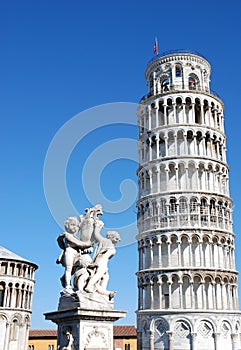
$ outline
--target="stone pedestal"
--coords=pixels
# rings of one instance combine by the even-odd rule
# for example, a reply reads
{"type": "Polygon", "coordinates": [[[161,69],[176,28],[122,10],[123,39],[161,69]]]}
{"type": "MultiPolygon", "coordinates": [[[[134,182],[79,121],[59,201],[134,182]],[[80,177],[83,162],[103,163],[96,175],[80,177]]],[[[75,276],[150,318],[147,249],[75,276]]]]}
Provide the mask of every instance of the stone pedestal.
{"type": "Polygon", "coordinates": [[[125,317],[126,313],[125,311],[106,310],[108,311],[100,310],[90,310],[78,308],[74,309],[51,312],[45,314],[45,318],[52,321],[58,325],[58,336],[57,341],[59,350],[112,350],[113,348],[113,323],[120,318],[125,317]]]}

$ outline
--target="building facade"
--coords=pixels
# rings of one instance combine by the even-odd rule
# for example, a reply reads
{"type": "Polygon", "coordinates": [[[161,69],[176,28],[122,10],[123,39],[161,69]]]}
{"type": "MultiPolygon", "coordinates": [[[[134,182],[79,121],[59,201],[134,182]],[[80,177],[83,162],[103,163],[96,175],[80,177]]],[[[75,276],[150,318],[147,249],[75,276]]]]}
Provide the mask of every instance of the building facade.
{"type": "Polygon", "coordinates": [[[34,285],[34,275],[37,265],[28,261],[0,246],[0,350],[27,350],[28,346],[28,340],[30,321],[30,317],[32,309],[32,300],[34,285]]]}
{"type": "MultiPolygon", "coordinates": [[[[57,330],[30,330],[29,335],[28,350],[57,350],[57,330]]],[[[114,337],[113,341],[114,345],[114,350],[137,350],[137,341],[136,330],[135,326],[123,326],[113,326],[114,333],[114,337]]]]}
{"type": "Polygon", "coordinates": [[[145,74],[148,87],[148,94],[142,98],[137,110],[139,133],[138,148],[139,156],[138,181],[139,185],[138,212],[138,233],[137,237],[139,254],[138,289],[139,293],[137,317],[138,349],[154,350],[158,349],[173,350],[240,350],[240,316],[237,292],[237,272],[235,266],[234,247],[234,234],[232,228],[232,202],[229,192],[229,170],[226,158],[226,138],[224,128],[224,105],[220,98],[210,90],[210,79],[211,67],[207,60],[199,54],[178,51],[157,56],[148,64],[145,74]]]}

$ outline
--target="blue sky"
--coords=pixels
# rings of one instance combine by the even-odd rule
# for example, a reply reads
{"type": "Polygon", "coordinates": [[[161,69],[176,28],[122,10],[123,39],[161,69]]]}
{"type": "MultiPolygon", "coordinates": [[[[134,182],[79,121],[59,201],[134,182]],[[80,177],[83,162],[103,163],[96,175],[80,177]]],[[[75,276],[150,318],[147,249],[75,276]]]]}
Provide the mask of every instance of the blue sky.
{"type": "MultiPolygon", "coordinates": [[[[106,116],[99,114],[99,105],[114,103],[113,108],[120,102],[137,103],[146,92],[144,73],[147,63],[153,56],[153,43],[156,35],[159,42],[159,52],[177,49],[187,49],[199,52],[206,57],[212,66],[211,89],[217,92],[225,104],[225,121],[230,171],[231,195],[234,201],[233,221],[236,238],[236,257],[237,269],[241,271],[241,260],[239,254],[241,239],[240,133],[241,121],[239,102],[241,95],[240,83],[241,79],[240,59],[241,51],[241,4],[240,0],[225,2],[205,0],[201,2],[187,1],[101,1],[84,2],[78,1],[23,1],[0,2],[0,40],[1,54],[0,59],[1,173],[1,245],[38,264],[40,269],[36,272],[36,281],[31,328],[54,328],[54,324],[44,320],[43,313],[56,309],[61,288],[59,278],[63,271],[55,262],[59,252],[56,239],[62,229],[47,204],[43,182],[43,171],[47,152],[59,129],[81,112],[79,128],[90,127],[102,118],[104,124],[106,116]],[[95,107],[92,118],[86,110],[95,107]]],[[[121,151],[119,155],[114,154],[112,141],[127,139],[127,145],[135,152],[134,142],[138,134],[135,126],[116,117],[113,122],[99,127],[80,137],[68,160],[66,174],[66,186],[70,199],[78,212],[82,213],[87,206],[91,205],[87,194],[98,180],[102,195],[114,204],[121,199],[120,184],[127,179],[133,180],[125,183],[123,202],[126,194],[131,194],[130,204],[127,209],[120,209],[113,213],[104,211],[103,220],[107,227],[119,228],[135,223],[135,188],[137,163],[126,154],[129,147],[118,147],[121,151]],[[83,171],[90,155],[100,160],[100,166],[106,165],[102,173],[86,173],[86,181],[83,187],[82,178],[83,171]],[[108,164],[102,161],[105,146],[112,161],[108,164]]],[[[134,324],[137,305],[137,290],[136,286],[137,256],[136,244],[123,245],[110,262],[110,288],[117,291],[115,305],[117,309],[128,311],[127,318],[118,322],[122,324],[134,324]]],[[[56,208],[61,207],[60,194],[56,188],[56,208]]],[[[52,162],[61,160],[63,155],[61,150],[52,162]]],[[[130,243],[134,241],[136,231],[131,233],[130,243]]],[[[68,141],[64,135],[61,147],[68,141]]],[[[57,183],[59,175],[54,173],[57,183]]],[[[66,212],[66,217],[74,213],[66,212]]],[[[130,117],[131,122],[136,116],[130,117]]]]}

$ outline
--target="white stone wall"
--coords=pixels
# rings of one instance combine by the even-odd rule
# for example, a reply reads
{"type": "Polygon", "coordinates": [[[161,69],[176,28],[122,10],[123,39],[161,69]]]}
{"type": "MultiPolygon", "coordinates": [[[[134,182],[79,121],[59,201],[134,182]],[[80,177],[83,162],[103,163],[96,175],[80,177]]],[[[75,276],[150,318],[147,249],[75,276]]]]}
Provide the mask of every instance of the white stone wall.
{"type": "Polygon", "coordinates": [[[180,350],[201,350],[205,349],[212,350],[224,350],[229,349],[236,350],[240,349],[240,318],[235,314],[226,314],[225,316],[220,313],[214,313],[211,315],[205,312],[201,315],[194,312],[191,314],[175,314],[177,315],[167,314],[160,315],[154,314],[150,316],[143,314],[138,318],[139,327],[143,331],[138,333],[138,343],[140,349],[151,350],[167,349],[180,350]]]}

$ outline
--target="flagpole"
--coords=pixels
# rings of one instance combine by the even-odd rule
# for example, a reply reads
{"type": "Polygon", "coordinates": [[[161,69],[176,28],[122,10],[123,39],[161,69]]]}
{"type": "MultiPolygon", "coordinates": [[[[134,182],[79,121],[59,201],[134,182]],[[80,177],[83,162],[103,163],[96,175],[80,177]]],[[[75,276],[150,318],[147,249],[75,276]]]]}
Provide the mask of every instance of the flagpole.
{"type": "Polygon", "coordinates": [[[154,46],[153,48],[154,56],[157,56],[158,54],[158,41],[157,37],[155,37],[154,46]]]}

